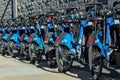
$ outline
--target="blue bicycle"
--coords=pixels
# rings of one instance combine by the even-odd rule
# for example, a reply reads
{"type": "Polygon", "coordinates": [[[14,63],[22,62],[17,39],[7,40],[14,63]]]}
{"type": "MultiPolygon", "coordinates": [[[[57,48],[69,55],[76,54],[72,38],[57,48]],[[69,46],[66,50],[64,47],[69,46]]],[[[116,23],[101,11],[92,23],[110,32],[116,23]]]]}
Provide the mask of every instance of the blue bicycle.
{"type": "Polygon", "coordinates": [[[9,26],[7,22],[3,22],[3,26],[2,31],[3,31],[2,35],[3,35],[1,38],[1,44],[2,42],[1,49],[1,53],[4,57],[6,54],[9,55],[8,50],[8,42],[10,38],[10,35],[11,31],[9,26]]]}
{"type": "Polygon", "coordinates": [[[56,52],[56,59],[58,67],[58,69],[60,72],[64,72],[70,69],[72,65],[73,61],[73,59],[76,55],[76,49],[75,51],[76,45],[75,44],[74,35],[72,29],[73,22],[72,19],[76,17],[75,16],[72,12],[72,15],[71,13],[69,17],[69,14],[65,15],[64,14],[61,18],[61,19],[60,23],[61,21],[62,33],[60,35],[60,37],[59,35],[55,41],[56,50],[55,54],[56,52]]]}
{"type": "Polygon", "coordinates": [[[56,27],[54,23],[53,17],[55,16],[53,14],[55,13],[51,14],[53,13],[49,13],[47,16],[47,21],[46,26],[47,24],[46,28],[47,26],[44,39],[45,49],[45,55],[47,62],[47,64],[51,67],[56,67],[56,63],[55,54],[55,48],[54,44],[57,37],[58,37],[58,33],[56,29],[55,30],[56,27]]]}
{"type": "MultiPolygon", "coordinates": [[[[101,77],[102,69],[105,62],[106,66],[109,65],[110,60],[110,56],[114,50],[113,46],[112,48],[113,45],[111,45],[111,41],[114,40],[116,41],[116,37],[115,35],[112,39],[111,37],[112,37],[110,30],[111,32],[110,28],[113,28],[115,24],[117,24],[114,19],[112,15],[112,11],[110,9],[106,9],[108,10],[103,11],[103,13],[100,13],[103,15],[95,15],[97,16],[91,19],[93,21],[94,25],[94,30],[89,37],[88,42],[88,50],[89,66],[90,70],[94,79],[99,79],[100,75],[101,77]],[[101,16],[105,15],[104,16],[104,17],[101,16]]],[[[102,4],[91,4],[94,5],[98,5],[102,6],[102,4]]],[[[95,9],[97,9],[96,7],[95,9]]],[[[100,11],[102,12],[102,10],[100,11]]],[[[102,8],[103,10],[103,7],[102,8]]]]}
{"type": "Polygon", "coordinates": [[[81,53],[82,55],[85,49],[86,40],[84,39],[86,39],[85,36],[85,29],[86,31],[88,26],[89,27],[90,25],[86,19],[86,18],[83,12],[82,11],[78,13],[77,11],[76,13],[73,7],[72,9],[69,10],[73,12],[68,13],[66,17],[63,16],[62,18],[63,18],[61,22],[62,32],[60,36],[56,39],[56,44],[55,42],[56,48],[56,59],[58,67],[58,70],[63,72],[69,70],[72,65],[73,59],[75,58],[80,60],[81,58],[81,53]],[[79,32],[76,30],[75,32],[74,28],[77,28],[75,27],[77,26],[73,25],[77,23],[78,25],[78,22],[80,27],[77,27],[78,30],[79,28],[79,32]],[[78,40],[75,43],[76,32],[77,32],[78,36],[77,34],[78,39],[77,37],[78,40]],[[69,19],[67,20],[65,22],[65,19],[69,19]],[[82,14],[79,14],[80,13],[82,14]],[[69,15],[71,16],[68,16],[69,15]]]}
{"type": "MultiPolygon", "coordinates": [[[[15,23],[11,28],[12,31],[11,32],[10,41],[9,39],[8,46],[8,51],[11,57],[17,57],[20,52],[20,39],[19,41],[20,36],[20,32],[19,32],[22,28],[22,26],[20,25],[17,24],[19,23],[15,23]]],[[[17,22],[16,20],[15,22],[17,22]]]]}
{"type": "Polygon", "coordinates": [[[30,60],[29,53],[29,46],[30,38],[29,40],[30,35],[34,33],[33,30],[34,32],[34,28],[32,29],[29,24],[29,20],[26,18],[23,19],[24,22],[22,23],[23,27],[22,28],[24,29],[24,33],[20,36],[20,46],[21,44],[20,53],[20,59],[23,60],[30,60]]]}
{"type": "Polygon", "coordinates": [[[36,64],[35,63],[37,60],[38,64],[41,59],[42,55],[44,51],[44,46],[43,37],[41,29],[41,27],[38,22],[38,19],[36,19],[32,21],[34,22],[30,25],[31,27],[32,31],[33,30],[32,33],[29,38],[30,42],[29,43],[29,56],[32,64],[36,64]],[[32,28],[33,28],[33,29],[32,29],[32,28]]]}

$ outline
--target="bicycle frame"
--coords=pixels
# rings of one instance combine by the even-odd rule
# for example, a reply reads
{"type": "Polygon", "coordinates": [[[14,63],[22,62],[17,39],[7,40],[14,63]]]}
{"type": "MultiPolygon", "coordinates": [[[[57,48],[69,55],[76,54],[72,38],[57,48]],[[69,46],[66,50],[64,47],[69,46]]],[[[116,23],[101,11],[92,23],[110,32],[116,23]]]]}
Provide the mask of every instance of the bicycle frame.
{"type": "Polygon", "coordinates": [[[14,41],[16,44],[16,46],[20,46],[20,39],[19,41],[20,36],[19,32],[18,32],[16,27],[12,27],[14,28],[11,35],[10,41],[14,41]],[[14,32],[15,31],[17,32],[14,32]]]}
{"type": "Polygon", "coordinates": [[[3,30],[3,35],[2,40],[8,41],[10,38],[11,31],[10,33],[8,33],[6,32],[7,28],[8,27],[4,27],[3,30]]]}
{"type": "Polygon", "coordinates": [[[110,26],[111,28],[114,24],[114,20],[113,17],[107,17],[106,20],[106,27],[105,31],[106,29],[105,33],[106,31],[105,38],[106,36],[105,41],[105,50],[107,54],[106,58],[109,62],[110,57],[109,53],[110,49],[109,46],[109,42],[110,30],[110,26]]]}
{"type": "MultiPolygon", "coordinates": [[[[36,31],[36,33],[31,34],[29,38],[30,42],[33,42],[37,44],[38,45],[38,49],[43,50],[44,48],[43,36],[41,34],[40,35],[38,31],[40,30],[38,30],[40,27],[38,23],[35,25],[36,31]]],[[[26,39],[28,39],[27,36],[26,39]]]]}
{"type": "Polygon", "coordinates": [[[55,40],[58,36],[57,32],[54,31],[54,28],[52,23],[48,23],[47,26],[46,37],[45,35],[44,42],[47,43],[53,43],[54,45],[55,40]],[[49,34],[49,32],[54,32],[51,34],[49,34]]]}
{"type": "MultiPolygon", "coordinates": [[[[68,27],[69,26],[63,23],[62,24],[62,34],[59,36],[57,38],[55,42],[55,46],[56,45],[60,44],[58,45],[64,45],[69,49],[69,53],[68,54],[76,55],[76,52],[73,48],[72,42],[74,45],[75,43],[73,33],[71,32],[68,33],[64,32],[64,29],[68,27]],[[61,35],[62,35],[62,36],[61,37],[61,35]]],[[[59,47],[59,49],[60,49],[60,48],[59,47]]]]}
{"type": "Polygon", "coordinates": [[[110,58],[110,50],[109,41],[110,31],[110,27],[114,25],[114,19],[112,17],[108,17],[107,19],[106,17],[105,24],[106,24],[104,28],[105,32],[105,42],[103,39],[101,42],[100,37],[103,37],[104,35],[102,31],[103,30],[96,31],[92,33],[88,40],[88,44],[93,44],[94,46],[98,46],[98,48],[99,48],[101,52],[100,51],[100,55],[105,57],[108,62],[110,58]],[[94,38],[94,36],[95,36],[95,37],[94,38]],[[103,42],[102,43],[102,41],[103,41],[103,42]]]}
{"type": "Polygon", "coordinates": [[[90,26],[87,20],[83,19],[81,20],[80,21],[80,26],[79,33],[78,40],[77,44],[78,42],[77,48],[77,52],[79,55],[79,59],[82,53],[81,51],[83,50],[81,50],[82,46],[82,41],[84,33],[84,30],[85,28],[90,26]]]}

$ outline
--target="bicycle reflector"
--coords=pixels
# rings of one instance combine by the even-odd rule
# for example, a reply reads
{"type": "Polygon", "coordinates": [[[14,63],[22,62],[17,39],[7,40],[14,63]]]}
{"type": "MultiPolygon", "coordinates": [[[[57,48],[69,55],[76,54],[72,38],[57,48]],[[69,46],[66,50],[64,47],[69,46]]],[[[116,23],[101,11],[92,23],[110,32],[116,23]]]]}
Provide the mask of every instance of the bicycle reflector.
{"type": "Polygon", "coordinates": [[[3,36],[4,35],[0,35],[0,40],[3,36]]]}
{"type": "Polygon", "coordinates": [[[17,28],[17,26],[14,26],[15,31],[17,28]]]}
{"type": "Polygon", "coordinates": [[[94,24],[98,24],[98,20],[94,20],[93,22],[94,24]]]}
{"type": "Polygon", "coordinates": [[[90,36],[87,43],[89,44],[87,45],[91,45],[92,44],[94,40],[93,35],[90,35],[90,36]]]}
{"type": "Polygon", "coordinates": [[[52,17],[50,14],[47,18],[51,19],[52,17]]]}
{"type": "Polygon", "coordinates": [[[23,34],[20,38],[20,41],[23,41],[24,37],[24,36],[23,34]]]}
{"type": "Polygon", "coordinates": [[[33,18],[34,21],[37,21],[37,18],[33,18]]]}
{"type": "Polygon", "coordinates": [[[44,39],[44,42],[47,43],[49,36],[47,34],[44,39]]]}
{"type": "Polygon", "coordinates": [[[30,35],[29,40],[32,41],[33,36],[31,36],[30,35]]]}
{"type": "Polygon", "coordinates": [[[9,35],[8,38],[8,40],[12,37],[9,35]]]}
{"type": "Polygon", "coordinates": [[[65,22],[66,25],[70,24],[68,23],[70,22],[65,22]]]}
{"type": "Polygon", "coordinates": [[[56,43],[57,45],[60,40],[60,37],[59,35],[55,41],[55,45],[56,43]]]}

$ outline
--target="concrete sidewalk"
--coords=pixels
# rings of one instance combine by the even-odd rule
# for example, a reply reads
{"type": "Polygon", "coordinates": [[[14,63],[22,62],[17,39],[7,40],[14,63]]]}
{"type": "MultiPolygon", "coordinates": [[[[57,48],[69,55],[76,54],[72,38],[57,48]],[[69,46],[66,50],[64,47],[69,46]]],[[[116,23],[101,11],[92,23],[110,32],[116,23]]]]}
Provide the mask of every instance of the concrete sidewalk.
{"type": "MultiPolygon", "coordinates": [[[[88,65],[83,65],[75,61],[73,63],[73,67],[70,69],[71,70],[65,73],[59,73],[57,69],[58,68],[54,68],[52,69],[48,67],[45,61],[42,61],[40,65],[38,66],[34,66],[36,65],[29,64],[29,62],[22,62],[16,59],[12,58],[7,58],[0,56],[0,80],[92,80],[91,77],[90,71],[89,70],[88,65]]],[[[120,80],[120,68],[116,66],[111,67],[107,68],[103,68],[102,74],[102,78],[104,78],[101,80],[120,80]]]]}
{"type": "MultiPolygon", "coordinates": [[[[11,58],[5,58],[1,56],[0,57],[0,80],[81,80],[78,78],[70,77],[70,76],[60,73],[58,73],[57,69],[50,69],[46,67],[43,68],[49,71],[46,71],[40,68],[38,68],[35,66],[31,64],[21,62],[21,61],[11,58]],[[52,72],[47,72],[50,71],[52,72]],[[53,72],[55,73],[52,73],[53,72]]],[[[77,77],[76,73],[75,75],[74,73],[73,75],[77,77]]]]}

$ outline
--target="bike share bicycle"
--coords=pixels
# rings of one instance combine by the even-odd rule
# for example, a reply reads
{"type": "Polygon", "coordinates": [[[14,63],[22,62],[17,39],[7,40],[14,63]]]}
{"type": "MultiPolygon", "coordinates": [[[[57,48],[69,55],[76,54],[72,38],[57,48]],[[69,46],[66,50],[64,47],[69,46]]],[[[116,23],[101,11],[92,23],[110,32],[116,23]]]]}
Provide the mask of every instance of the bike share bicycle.
{"type": "Polygon", "coordinates": [[[76,47],[74,38],[74,34],[73,34],[71,26],[72,27],[73,27],[73,23],[75,23],[71,20],[75,18],[75,17],[74,13],[70,14],[66,14],[62,16],[61,17],[61,21],[60,19],[62,30],[62,34],[61,32],[60,36],[58,36],[55,42],[56,52],[56,59],[58,67],[58,69],[60,72],[64,72],[70,69],[72,65],[74,56],[75,56],[76,52],[75,47],[76,47]]]}
{"type": "Polygon", "coordinates": [[[58,69],[60,72],[64,72],[70,69],[72,65],[73,59],[75,58],[79,60],[79,62],[81,58],[81,54],[85,55],[84,52],[83,50],[82,52],[83,48],[85,50],[85,42],[86,44],[85,40],[83,42],[83,39],[85,39],[85,29],[86,31],[88,28],[89,32],[90,30],[89,26],[91,26],[90,22],[87,21],[85,16],[83,12],[80,10],[81,12],[76,11],[78,12],[75,11],[77,10],[73,10],[76,8],[69,9],[70,11],[70,12],[67,17],[67,19],[65,15],[65,17],[61,17],[64,19],[60,22],[63,22],[61,23],[63,30],[61,34],[56,40],[56,57],[58,68],[58,69]],[[79,26],[81,26],[76,28],[80,30],[79,31],[77,34],[78,34],[78,38],[77,42],[75,42],[74,37],[77,36],[73,33],[75,32],[74,28],[77,27],[74,25],[78,24],[79,22],[79,26]],[[66,19],[68,20],[63,20],[66,19]],[[69,17],[71,18],[68,18],[69,17]]]}
{"type": "Polygon", "coordinates": [[[41,34],[43,34],[41,29],[42,29],[39,23],[39,16],[34,16],[31,18],[31,22],[33,23],[30,23],[30,27],[33,28],[32,31],[33,29],[32,33],[29,38],[30,42],[29,43],[29,55],[31,63],[30,61],[30,63],[35,64],[35,62],[38,62],[38,64],[40,60],[42,56],[42,55],[44,52],[44,46],[43,35],[41,34]]]}
{"type": "Polygon", "coordinates": [[[47,23],[45,35],[44,39],[45,49],[45,55],[48,66],[52,68],[57,66],[55,56],[55,48],[54,44],[57,37],[58,37],[58,33],[56,27],[57,29],[57,27],[54,22],[54,17],[55,17],[57,12],[49,12],[49,14],[48,12],[46,16],[47,18],[47,23]]]}
{"type": "Polygon", "coordinates": [[[10,25],[11,20],[6,20],[8,21],[2,21],[2,27],[3,25],[2,29],[2,33],[3,31],[1,41],[2,42],[1,49],[1,53],[4,57],[7,53],[7,55],[10,55],[8,51],[8,42],[10,38],[11,30],[10,28],[11,24],[10,25]]]}
{"type": "MultiPolygon", "coordinates": [[[[120,1],[115,1],[113,5],[113,10],[114,14],[113,15],[116,20],[115,19],[116,23],[117,23],[119,24],[115,24],[115,29],[114,29],[117,33],[116,34],[117,38],[116,39],[116,43],[113,44],[116,45],[114,49],[115,49],[114,52],[114,54],[111,54],[110,58],[111,56],[110,60],[110,64],[113,65],[117,65],[119,68],[120,63],[119,62],[119,58],[120,44],[120,26],[119,28],[120,24],[120,14],[119,16],[120,12],[120,1]]],[[[113,35],[112,34],[112,36],[113,36],[113,35]]]]}
{"type": "Polygon", "coordinates": [[[22,19],[22,24],[24,29],[24,33],[20,36],[20,46],[21,44],[20,53],[20,57],[19,55],[20,59],[21,60],[30,60],[29,53],[29,40],[30,34],[33,34],[31,33],[30,32],[30,26],[29,28],[30,24],[29,26],[29,21],[28,17],[26,17],[22,19]]]}
{"type": "Polygon", "coordinates": [[[114,26],[114,24],[116,24],[111,13],[113,12],[109,10],[110,9],[105,10],[102,4],[100,3],[95,3],[93,4],[89,4],[93,6],[94,6],[95,12],[96,12],[96,16],[95,17],[91,19],[93,21],[94,25],[94,30],[91,34],[88,40],[88,53],[89,63],[89,67],[93,77],[93,79],[97,79],[101,76],[102,70],[104,64],[104,60],[106,64],[107,63],[106,66],[108,64],[107,62],[109,62],[110,58],[110,56],[113,51],[111,44],[111,40],[112,40],[116,40],[113,38],[111,39],[110,30],[110,28],[114,26]],[[104,9],[105,11],[103,11],[104,9]],[[104,13],[106,14],[103,14],[104,13]]]}
{"type": "Polygon", "coordinates": [[[11,30],[10,38],[8,42],[8,51],[11,57],[15,57],[14,58],[18,56],[20,52],[20,40],[19,39],[22,33],[23,32],[19,32],[22,31],[22,27],[19,19],[15,18],[17,19],[13,19],[14,22],[11,28],[12,32],[11,30]]]}

